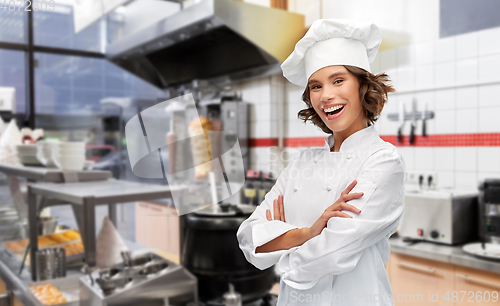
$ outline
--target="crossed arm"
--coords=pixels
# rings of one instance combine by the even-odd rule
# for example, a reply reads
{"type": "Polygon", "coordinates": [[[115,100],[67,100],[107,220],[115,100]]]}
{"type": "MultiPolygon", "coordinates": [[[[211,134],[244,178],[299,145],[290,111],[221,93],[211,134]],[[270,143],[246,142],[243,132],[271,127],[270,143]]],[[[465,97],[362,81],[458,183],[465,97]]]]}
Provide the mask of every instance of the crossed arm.
{"type": "Polygon", "coordinates": [[[346,273],[354,269],[357,265],[364,251],[382,241],[383,250],[380,254],[384,262],[388,260],[386,256],[389,251],[387,239],[395,232],[404,208],[404,165],[401,160],[388,160],[375,161],[373,165],[377,165],[383,170],[380,178],[374,179],[373,175],[367,172],[361,173],[358,179],[360,186],[360,190],[366,191],[366,197],[362,199],[357,199],[351,202],[362,205],[363,213],[350,220],[346,218],[330,218],[320,235],[313,237],[297,248],[291,249],[280,257],[277,266],[281,273],[283,282],[296,289],[305,290],[312,287],[324,276],[328,274],[338,275],[346,273]]]}
{"type": "MultiPolygon", "coordinates": [[[[301,245],[310,239],[320,234],[326,226],[329,219],[333,217],[353,218],[348,214],[341,210],[348,210],[354,213],[359,213],[362,211],[345,202],[363,196],[362,192],[349,194],[349,192],[356,186],[357,182],[355,179],[342,193],[337,201],[326,209],[317,221],[310,227],[306,227],[298,229],[293,229],[270,241],[256,248],[256,253],[271,252],[281,250],[286,250],[301,245]]],[[[285,222],[284,205],[284,199],[283,194],[273,201],[274,216],[274,220],[285,222]]],[[[267,220],[271,221],[273,220],[271,212],[268,208],[266,211],[266,216],[267,220]]]]}

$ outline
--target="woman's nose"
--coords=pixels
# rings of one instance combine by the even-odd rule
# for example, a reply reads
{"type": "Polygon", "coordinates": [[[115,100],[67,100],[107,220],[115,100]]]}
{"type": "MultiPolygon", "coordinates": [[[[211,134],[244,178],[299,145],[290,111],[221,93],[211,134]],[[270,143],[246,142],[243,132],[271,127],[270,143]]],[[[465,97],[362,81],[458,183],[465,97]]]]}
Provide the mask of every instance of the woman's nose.
{"type": "Polygon", "coordinates": [[[335,97],[335,95],[334,90],[328,88],[328,86],[326,86],[323,90],[322,92],[321,101],[326,103],[334,99],[335,97]]]}

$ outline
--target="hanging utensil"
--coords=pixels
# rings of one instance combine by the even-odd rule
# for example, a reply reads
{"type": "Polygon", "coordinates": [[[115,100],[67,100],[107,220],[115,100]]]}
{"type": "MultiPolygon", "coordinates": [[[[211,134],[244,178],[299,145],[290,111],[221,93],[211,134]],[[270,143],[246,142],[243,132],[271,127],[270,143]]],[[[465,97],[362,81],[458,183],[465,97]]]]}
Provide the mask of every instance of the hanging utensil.
{"type": "Polygon", "coordinates": [[[415,140],[416,118],[416,116],[417,108],[416,110],[417,104],[416,106],[417,102],[415,98],[413,98],[412,103],[411,123],[410,136],[410,145],[414,144],[415,140]]]}
{"type": "Polygon", "coordinates": [[[405,119],[405,114],[404,103],[401,101],[400,100],[399,107],[399,113],[398,118],[399,126],[398,130],[397,139],[398,143],[402,143],[402,137],[405,119]]]}
{"type": "Polygon", "coordinates": [[[427,136],[426,127],[426,123],[427,119],[426,115],[427,111],[427,102],[425,102],[424,105],[424,111],[422,113],[422,136],[426,137],[427,136]]]}

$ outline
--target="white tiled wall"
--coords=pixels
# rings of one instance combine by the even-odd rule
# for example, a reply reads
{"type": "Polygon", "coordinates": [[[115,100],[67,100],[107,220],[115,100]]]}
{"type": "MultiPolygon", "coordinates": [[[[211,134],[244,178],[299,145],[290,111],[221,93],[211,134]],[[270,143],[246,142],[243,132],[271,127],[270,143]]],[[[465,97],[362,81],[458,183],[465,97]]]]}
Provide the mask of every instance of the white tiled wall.
{"type": "MultiPolygon", "coordinates": [[[[379,133],[385,135],[396,135],[398,124],[387,119],[387,114],[397,112],[399,102],[403,102],[408,113],[411,109],[412,98],[416,98],[418,102],[418,110],[423,110],[423,103],[427,102],[429,110],[434,110],[435,118],[427,122],[427,134],[437,134],[500,133],[500,127],[500,62],[500,28],[495,28],[379,52],[373,66],[375,72],[386,72],[391,78],[396,88],[400,93],[391,94],[388,102],[379,120],[379,133]]],[[[478,181],[487,177],[500,177],[500,147],[398,147],[406,162],[408,170],[419,171],[431,170],[438,174],[438,187],[476,188],[478,181]]],[[[421,122],[417,123],[417,133],[421,135],[421,122]]],[[[406,123],[405,135],[409,134],[409,124],[406,123]]]]}
{"type": "MultiPolygon", "coordinates": [[[[236,84],[235,89],[241,92],[243,101],[250,103],[249,113],[250,129],[249,133],[251,139],[259,139],[276,137],[272,132],[273,119],[275,115],[275,111],[273,105],[277,101],[271,101],[271,86],[270,77],[263,77],[236,84]]],[[[250,148],[250,169],[266,170],[264,168],[269,166],[269,148],[250,148]]]]}

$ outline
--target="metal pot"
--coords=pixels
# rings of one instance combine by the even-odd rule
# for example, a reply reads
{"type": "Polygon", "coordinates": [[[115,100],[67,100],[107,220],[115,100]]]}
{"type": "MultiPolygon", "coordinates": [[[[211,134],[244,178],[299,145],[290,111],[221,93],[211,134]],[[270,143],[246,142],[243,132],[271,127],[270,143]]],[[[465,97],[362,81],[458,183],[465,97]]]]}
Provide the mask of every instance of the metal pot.
{"type": "Polygon", "coordinates": [[[184,240],[182,252],[182,262],[185,267],[198,278],[198,291],[200,300],[206,302],[222,298],[228,287],[228,283],[232,283],[236,291],[241,294],[243,303],[256,300],[266,295],[270,290],[277,279],[273,267],[263,270],[257,269],[247,261],[239,247],[236,234],[240,225],[254,210],[256,206],[246,205],[228,205],[220,207],[212,207],[192,213],[186,215],[184,223],[184,240]]]}

